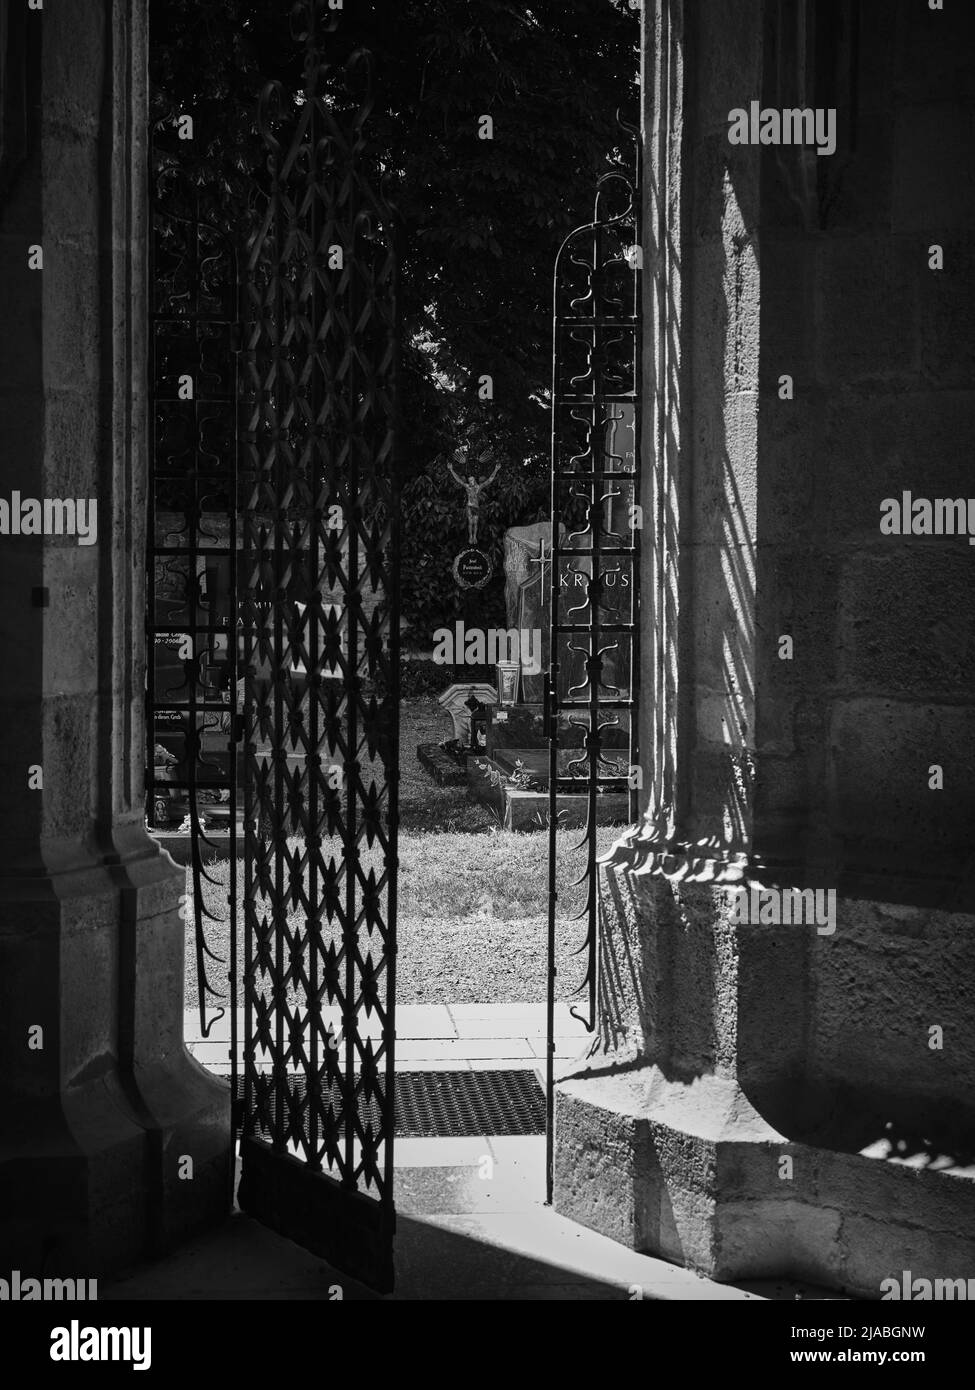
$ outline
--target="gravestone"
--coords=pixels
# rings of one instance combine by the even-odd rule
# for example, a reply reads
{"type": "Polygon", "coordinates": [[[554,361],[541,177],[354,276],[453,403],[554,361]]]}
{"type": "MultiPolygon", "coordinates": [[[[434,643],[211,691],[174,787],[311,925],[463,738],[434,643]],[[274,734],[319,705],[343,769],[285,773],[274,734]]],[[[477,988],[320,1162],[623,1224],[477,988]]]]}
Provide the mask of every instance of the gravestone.
{"type": "MultiPolygon", "coordinates": [[[[601,625],[632,622],[635,612],[635,571],[632,557],[619,552],[632,545],[633,531],[632,507],[635,499],[635,471],[636,441],[634,405],[623,402],[610,406],[606,425],[603,467],[610,477],[599,485],[605,498],[601,507],[593,507],[591,521],[600,543],[599,572],[603,583],[598,598],[598,619],[601,625]]],[[[575,621],[589,623],[591,616],[588,599],[594,557],[581,554],[560,559],[559,612],[561,622],[573,621],[572,607],[580,605],[575,621]]],[[[603,698],[628,697],[631,665],[630,639],[627,635],[602,634],[597,647],[603,654],[598,694],[603,698]]],[[[588,699],[590,692],[586,667],[589,643],[568,633],[560,638],[558,687],[559,699],[588,699]]],[[[587,531],[575,537],[580,548],[592,548],[595,533],[587,531]]]]}
{"type": "MultiPolygon", "coordinates": [[[[631,622],[633,613],[634,571],[631,557],[605,552],[600,556],[599,565],[603,586],[598,602],[598,616],[601,625],[631,622]]],[[[589,591],[594,558],[587,555],[574,556],[562,555],[559,561],[559,614],[561,623],[575,621],[586,623],[590,620],[589,591]],[[573,620],[572,608],[579,608],[573,620]]],[[[557,685],[559,699],[587,700],[591,694],[586,666],[590,646],[585,634],[561,634],[559,640],[559,667],[557,685]]],[[[602,653],[602,670],[599,682],[599,695],[609,699],[617,690],[622,697],[628,695],[631,663],[630,638],[624,634],[600,633],[598,648],[602,653]]]]}
{"type": "Polygon", "coordinates": [[[541,540],[538,544],[538,553],[527,560],[532,571],[519,586],[516,618],[512,624],[520,633],[537,631],[538,635],[531,644],[531,650],[540,652],[540,670],[531,672],[521,669],[520,702],[537,703],[543,701],[545,675],[550,663],[550,610],[551,560],[547,541],[541,540]]]}
{"type": "MultiPolygon", "coordinates": [[[[471,794],[494,805],[510,828],[533,828],[547,821],[548,755],[541,717],[546,672],[551,669],[550,637],[552,569],[550,524],[543,522],[508,529],[504,546],[508,627],[540,632],[541,673],[521,673],[519,704],[509,711],[493,712],[486,757],[467,763],[471,794]]],[[[600,627],[631,623],[635,615],[635,571],[633,558],[625,552],[632,546],[636,436],[632,405],[611,405],[606,423],[603,466],[609,478],[598,484],[600,501],[591,507],[591,529],[569,534],[561,530],[557,583],[559,623],[586,626],[597,616],[600,627]],[[599,584],[591,580],[597,562],[599,584]],[[598,543],[598,561],[590,552],[598,543]]],[[[557,693],[562,709],[558,717],[558,799],[567,824],[584,824],[586,797],[584,791],[592,770],[584,750],[590,718],[588,702],[593,693],[587,668],[592,645],[602,658],[598,694],[601,701],[629,698],[632,661],[631,636],[601,631],[594,645],[585,632],[559,634],[557,693]],[[569,700],[581,702],[574,708],[563,708],[569,700]]],[[[602,704],[597,715],[601,749],[597,767],[599,786],[596,819],[598,825],[625,821],[628,813],[628,773],[629,717],[626,711],[612,711],[602,704]]]]}
{"type": "Polygon", "coordinates": [[[454,739],[463,746],[468,746],[470,742],[470,729],[471,711],[468,701],[472,696],[483,705],[492,705],[498,700],[495,688],[485,683],[454,683],[438,697],[438,704],[452,719],[454,739]]]}
{"type": "Polygon", "coordinates": [[[515,628],[519,623],[520,587],[538,572],[538,565],[530,562],[537,561],[543,544],[546,552],[550,549],[551,537],[551,522],[545,520],[534,523],[508,528],[504,534],[505,599],[508,625],[515,628]]]}
{"type": "MultiPolygon", "coordinates": [[[[541,522],[509,529],[505,534],[506,607],[509,626],[521,632],[537,629],[541,633],[542,671],[536,674],[521,673],[520,704],[540,704],[543,698],[544,674],[550,664],[550,595],[551,573],[549,522],[541,522]]],[[[633,577],[631,560],[606,553],[601,558],[604,587],[600,605],[601,620],[607,623],[628,619],[633,577]]],[[[579,606],[578,621],[588,621],[588,589],[592,566],[591,556],[564,554],[558,559],[561,620],[571,620],[571,609],[579,606]]],[[[588,649],[585,641],[565,634],[560,642],[558,688],[560,699],[566,699],[573,690],[577,699],[588,696],[586,665],[588,649]]],[[[628,654],[604,652],[602,693],[628,679],[628,654]]],[[[625,515],[628,522],[628,498],[623,484],[624,497],[606,504],[605,534],[629,535],[618,531],[625,515]]],[[[580,537],[580,544],[588,546],[589,537],[580,537]]],[[[562,527],[562,544],[566,544],[565,531],[562,527]]]]}
{"type": "MultiPolygon", "coordinates": [[[[636,442],[635,406],[621,401],[611,407],[611,419],[607,425],[606,446],[606,472],[617,475],[610,489],[615,495],[606,499],[602,520],[606,551],[601,568],[605,579],[600,606],[600,620],[604,623],[627,623],[635,620],[637,599],[635,592],[636,575],[632,557],[613,553],[613,547],[631,546],[633,537],[631,510],[635,498],[636,442]]],[[[632,652],[629,637],[618,638],[619,650],[604,654],[602,685],[608,692],[614,685],[624,697],[629,694],[632,652]]]]}
{"type": "Polygon", "coordinates": [[[551,561],[551,525],[547,520],[511,528],[504,533],[505,594],[508,626],[522,632],[537,630],[540,634],[541,672],[521,674],[519,701],[523,703],[534,704],[543,701],[544,675],[549,665],[549,648],[551,561]]]}

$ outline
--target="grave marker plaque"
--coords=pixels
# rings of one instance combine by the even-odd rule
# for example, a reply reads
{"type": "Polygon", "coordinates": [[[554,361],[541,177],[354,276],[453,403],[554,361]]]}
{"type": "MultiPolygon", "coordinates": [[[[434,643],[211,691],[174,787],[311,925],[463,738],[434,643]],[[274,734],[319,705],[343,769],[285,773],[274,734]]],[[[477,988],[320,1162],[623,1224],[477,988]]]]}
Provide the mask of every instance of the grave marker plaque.
{"type": "Polygon", "coordinates": [[[468,548],[458,554],[453,565],[453,575],[459,587],[466,590],[482,588],[489,580],[493,571],[493,566],[488,555],[477,548],[468,548]]]}

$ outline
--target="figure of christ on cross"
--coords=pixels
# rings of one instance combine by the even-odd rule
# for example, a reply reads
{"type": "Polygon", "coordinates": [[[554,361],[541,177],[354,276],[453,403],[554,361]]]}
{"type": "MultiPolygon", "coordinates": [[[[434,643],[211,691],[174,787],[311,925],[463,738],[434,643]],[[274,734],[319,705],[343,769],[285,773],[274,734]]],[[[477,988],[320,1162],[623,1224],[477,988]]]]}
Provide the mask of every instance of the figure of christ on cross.
{"type": "MultiPolygon", "coordinates": [[[[448,470],[457,483],[464,489],[467,497],[467,510],[469,541],[470,546],[476,546],[479,515],[480,495],[498,473],[501,464],[497,464],[489,477],[478,483],[472,475],[468,475],[466,480],[455,471],[451,463],[448,463],[448,470]]],[[[454,455],[462,464],[466,454],[454,455]]]]}

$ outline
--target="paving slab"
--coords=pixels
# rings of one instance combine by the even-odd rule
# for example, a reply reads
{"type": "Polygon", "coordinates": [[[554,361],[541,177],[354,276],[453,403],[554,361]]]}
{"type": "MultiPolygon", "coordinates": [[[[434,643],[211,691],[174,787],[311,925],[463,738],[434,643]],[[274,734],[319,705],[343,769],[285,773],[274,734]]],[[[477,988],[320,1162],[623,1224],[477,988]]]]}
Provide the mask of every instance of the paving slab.
{"type": "Polygon", "coordinates": [[[449,1006],[445,1005],[397,1005],[395,1012],[396,1033],[398,1038],[453,1038],[458,1036],[458,1031],[450,1013],[449,1006]]]}
{"type": "MultiPolygon", "coordinates": [[[[470,1071],[474,1064],[466,1058],[449,1055],[442,1057],[430,1057],[422,1059],[422,1064],[415,1059],[408,1056],[403,1058],[397,1051],[394,1061],[394,1071],[470,1071]]],[[[491,1066],[490,1061],[486,1061],[485,1065],[491,1066]]]]}
{"type": "MultiPolygon", "coordinates": [[[[523,1030],[544,1035],[546,1024],[546,1005],[535,1002],[499,1004],[448,1004],[398,1005],[396,1009],[396,1030],[399,1037],[453,1038],[459,1036],[512,1036],[523,1030]]],[[[187,1043],[230,1043],[230,1013],[211,1022],[206,1038],[202,1033],[197,1010],[184,1010],[184,1037],[187,1043]]],[[[556,1032],[561,1035],[584,1032],[583,1026],[570,1015],[568,1003],[557,1003],[554,1016],[556,1032]]],[[[379,1019],[374,1013],[370,1018],[360,1015],[360,1029],[364,1035],[377,1036],[381,1030],[379,1019]]],[[[338,1030],[341,1025],[341,1010],[333,1005],[322,1011],[325,1028],[331,1023],[338,1030]]],[[[243,1040],[245,1015],[243,1010],[237,1010],[238,1039],[243,1040]]]]}
{"type": "Polygon", "coordinates": [[[436,1167],[467,1167],[473,1170],[481,1170],[486,1155],[494,1163],[496,1159],[489,1137],[484,1135],[428,1138],[418,1138],[396,1137],[394,1145],[394,1161],[396,1169],[405,1169],[436,1167]]]}
{"type": "Polygon", "coordinates": [[[538,1205],[518,1213],[496,1211],[458,1215],[430,1215],[428,1223],[488,1246],[531,1260],[543,1260],[546,1276],[537,1282],[518,1278],[522,1271],[516,1266],[512,1270],[510,1297],[518,1299],[551,1298],[553,1288],[584,1290],[580,1280],[600,1285],[606,1300],[628,1301],[662,1299],[706,1301],[765,1301],[759,1294],[704,1279],[683,1268],[628,1249],[562,1217],[549,1208],[538,1205]]]}
{"type": "Polygon", "coordinates": [[[540,1180],[544,1182],[544,1157],[537,1172],[493,1163],[489,1166],[426,1167],[396,1170],[396,1209],[406,1215],[422,1217],[455,1213],[459,1210],[469,1213],[524,1213],[543,1200],[544,1192],[539,1193],[540,1180]]]}
{"type": "Polygon", "coordinates": [[[229,1072],[231,1064],[228,1042],[224,1041],[220,1042],[196,1041],[187,1044],[191,1054],[197,1062],[211,1070],[220,1071],[225,1069],[229,1072]]]}
{"type": "Polygon", "coordinates": [[[514,1015],[503,1018],[483,1018],[461,1019],[456,1020],[457,1036],[463,1039],[495,1038],[505,1038],[519,1036],[541,1038],[546,1037],[546,1022],[544,1018],[520,1015],[514,1015]]]}
{"type": "MultiPolygon", "coordinates": [[[[558,1037],[554,1038],[555,1048],[555,1057],[562,1059],[576,1059],[584,1057],[589,1049],[585,1039],[587,1035],[582,1036],[558,1037]]],[[[545,1038],[528,1039],[534,1057],[545,1058],[547,1054],[547,1043],[545,1038]]]]}
{"type": "MultiPolygon", "coordinates": [[[[526,1001],[524,1002],[492,1003],[449,1003],[447,1006],[454,1020],[486,1018],[539,1017],[544,1021],[546,1014],[546,1004],[542,1001],[526,1001]]],[[[568,1017],[568,1005],[556,1003],[556,1017],[563,1013],[568,1017]]]]}
{"type": "MultiPolygon", "coordinates": [[[[500,1004],[405,1005],[396,1010],[396,1070],[507,1069],[536,1069],[547,1055],[545,1004],[529,1003],[500,1004]]],[[[215,1021],[206,1040],[200,1034],[198,1014],[186,1010],[184,1021],[188,1049],[198,1062],[221,1076],[231,1072],[229,1015],[215,1021]]],[[[559,1075],[584,1055],[588,1036],[582,1025],[571,1017],[568,1004],[560,1003],[556,1009],[555,1056],[559,1075]]],[[[380,1038],[382,1025],[375,1016],[361,1021],[362,1037],[380,1038]]],[[[238,1068],[243,1069],[243,1011],[238,1011],[238,1068]]],[[[340,1011],[334,1007],[325,1011],[324,1022],[341,1031],[340,1011]]],[[[271,1070],[272,1063],[268,1055],[259,1051],[256,1063],[259,1070],[271,1070]]]]}
{"type": "Polygon", "coordinates": [[[532,1058],[533,1054],[529,1041],[524,1038],[488,1038],[484,1039],[437,1039],[397,1041],[396,1059],[417,1062],[427,1059],[445,1059],[470,1060],[501,1057],[532,1058]]]}

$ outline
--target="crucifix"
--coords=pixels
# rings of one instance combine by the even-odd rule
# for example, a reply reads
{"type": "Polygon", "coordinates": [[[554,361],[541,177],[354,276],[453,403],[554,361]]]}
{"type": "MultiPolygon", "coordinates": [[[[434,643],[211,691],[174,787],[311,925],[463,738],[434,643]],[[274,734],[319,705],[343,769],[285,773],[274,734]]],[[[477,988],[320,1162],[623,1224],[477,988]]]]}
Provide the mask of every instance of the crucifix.
{"type": "Polygon", "coordinates": [[[538,541],[540,552],[538,557],[528,556],[527,563],[537,563],[542,567],[540,571],[540,576],[544,576],[544,566],[550,563],[552,554],[550,546],[546,554],[546,547],[547,543],[542,537],[538,541]]]}
{"type": "MultiPolygon", "coordinates": [[[[470,546],[476,546],[481,494],[498,473],[501,463],[496,464],[492,473],[480,482],[476,481],[473,474],[469,474],[466,480],[455,471],[452,464],[448,462],[448,470],[457,483],[463,488],[466,494],[469,541],[470,546]]],[[[467,460],[467,450],[461,450],[453,457],[464,467],[467,460]]],[[[489,457],[486,453],[481,459],[489,457]]]]}

